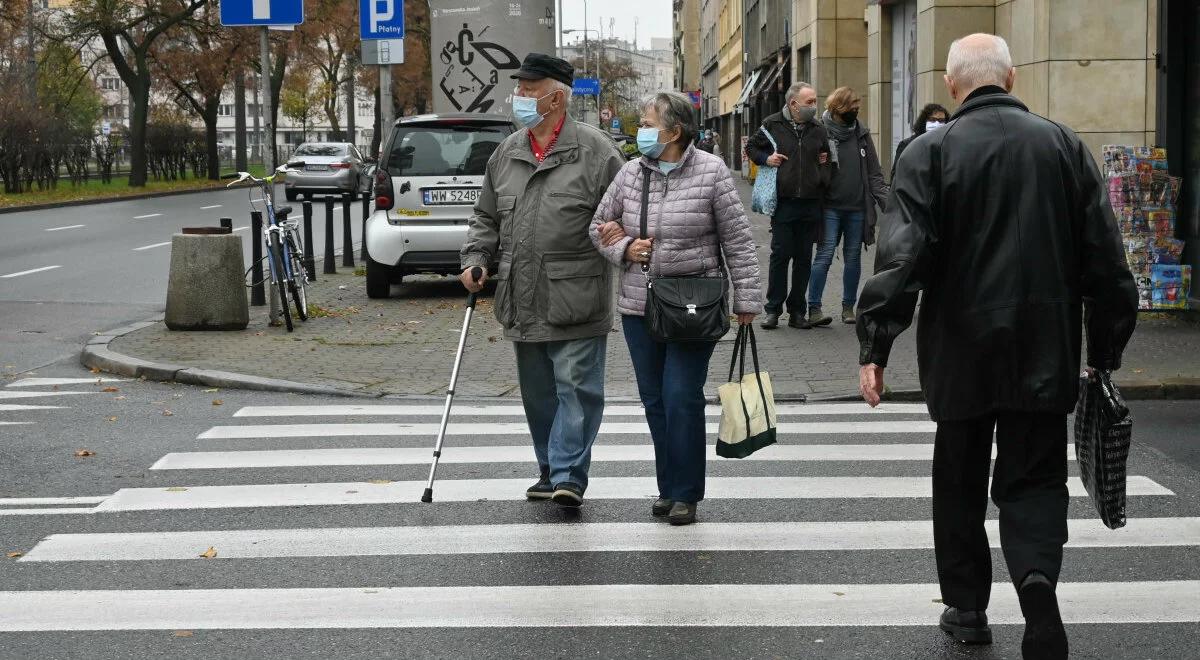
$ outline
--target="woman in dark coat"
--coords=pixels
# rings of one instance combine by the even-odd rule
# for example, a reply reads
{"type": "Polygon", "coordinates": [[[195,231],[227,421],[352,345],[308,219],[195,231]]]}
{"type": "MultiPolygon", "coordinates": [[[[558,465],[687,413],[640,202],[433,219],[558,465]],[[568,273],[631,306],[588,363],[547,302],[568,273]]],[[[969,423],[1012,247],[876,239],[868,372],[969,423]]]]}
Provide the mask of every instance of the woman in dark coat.
{"type": "Polygon", "coordinates": [[[891,172],[888,181],[894,180],[896,163],[904,149],[918,136],[930,130],[936,130],[946,123],[950,115],[946,108],[939,104],[929,103],[922,109],[913,125],[913,134],[899,142],[893,155],[891,172]]]}

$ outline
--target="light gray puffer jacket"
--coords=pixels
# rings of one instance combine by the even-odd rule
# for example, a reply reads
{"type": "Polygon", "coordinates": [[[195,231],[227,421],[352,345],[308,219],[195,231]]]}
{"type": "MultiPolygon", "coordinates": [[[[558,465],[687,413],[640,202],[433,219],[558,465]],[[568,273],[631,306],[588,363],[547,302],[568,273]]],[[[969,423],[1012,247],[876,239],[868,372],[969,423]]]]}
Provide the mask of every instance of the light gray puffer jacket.
{"type": "Polygon", "coordinates": [[[719,244],[731,277],[734,313],[761,313],[763,307],[759,263],[750,225],[728,167],[720,158],[689,146],[679,166],[667,175],[658,167],[658,162],[644,157],[623,166],[601,200],[590,227],[590,238],[607,260],[621,267],[617,311],[626,315],[645,315],[646,277],[639,264],[625,261],[624,254],[629,243],[640,236],[640,217],[644,168],[651,171],[648,211],[648,237],[654,238],[650,269],[650,276],[716,275],[720,273],[719,244]],[[621,222],[627,238],[608,248],[602,247],[598,228],[607,221],[621,222]]]}

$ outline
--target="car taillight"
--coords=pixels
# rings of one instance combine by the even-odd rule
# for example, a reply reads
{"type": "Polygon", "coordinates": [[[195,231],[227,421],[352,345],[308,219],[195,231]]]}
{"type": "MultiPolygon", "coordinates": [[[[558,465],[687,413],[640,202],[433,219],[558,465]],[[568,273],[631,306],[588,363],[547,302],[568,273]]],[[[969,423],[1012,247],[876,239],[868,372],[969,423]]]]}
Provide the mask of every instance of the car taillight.
{"type": "Polygon", "coordinates": [[[392,182],[390,175],[386,170],[380,168],[376,170],[374,180],[375,202],[375,209],[390,210],[394,205],[394,194],[392,182]]]}
{"type": "Polygon", "coordinates": [[[347,169],[351,168],[351,163],[342,163],[334,163],[330,164],[330,168],[335,169],[347,169]]]}

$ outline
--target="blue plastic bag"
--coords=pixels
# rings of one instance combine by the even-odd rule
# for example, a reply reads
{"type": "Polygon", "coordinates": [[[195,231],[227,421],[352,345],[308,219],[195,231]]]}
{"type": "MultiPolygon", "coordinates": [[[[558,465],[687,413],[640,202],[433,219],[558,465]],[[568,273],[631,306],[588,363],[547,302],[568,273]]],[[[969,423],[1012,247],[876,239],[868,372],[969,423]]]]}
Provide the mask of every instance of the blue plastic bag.
{"type": "MultiPolygon", "coordinates": [[[[752,211],[770,216],[775,214],[777,203],[777,168],[765,164],[759,167],[752,191],[752,211]]],[[[777,151],[777,145],[773,137],[764,127],[760,127],[775,151],[777,151]]]]}

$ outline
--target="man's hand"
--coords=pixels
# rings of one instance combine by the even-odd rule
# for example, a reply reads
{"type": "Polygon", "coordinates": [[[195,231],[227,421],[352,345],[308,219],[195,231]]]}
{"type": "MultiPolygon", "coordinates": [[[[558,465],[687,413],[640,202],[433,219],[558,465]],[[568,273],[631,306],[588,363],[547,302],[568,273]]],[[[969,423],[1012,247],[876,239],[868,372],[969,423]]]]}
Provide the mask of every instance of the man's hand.
{"type": "Polygon", "coordinates": [[[625,252],[625,260],[631,263],[649,263],[652,252],[652,237],[645,239],[636,239],[629,244],[625,252]]]}
{"type": "Polygon", "coordinates": [[[463,270],[460,276],[460,281],[467,290],[472,293],[476,293],[483,289],[488,277],[488,271],[486,267],[478,267],[482,273],[481,277],[477,281],[473,280],[471,271],[477,267],[470,267],[463,270]]]}
{"type": "Polygon", "coordinates": [[[828,152],[819,152],[819,164],[825,164],[828,162],[829,156],[828,152]]]}
{"type": "Polygon", "coordinates": [[[751,324],[756,316],[756,313],[736,313],[738,323],[739,325],[746,326],[751,324]]]}
{"type": "Polygon", "coordinates": [[[599,228],[599,235],[603,246],[607,248],[617,244],[627,236],[621,224],[614,221],[610,221],[602,224],[599,228]]]}
{"type": "Polygon", "coordinates": [[[774,167],[779,167],[789,158],[785,155],[777,152],[771,155],[767,160],[767,165],[774,167]]]}
{"type": "Polygon", "coordinates": [[[860,370],[860,391],[864,399],[869,406],[873,408],[879,405],[884,386],[884,369],[874,364],[868,364],[862,366],[860,370]]]}

